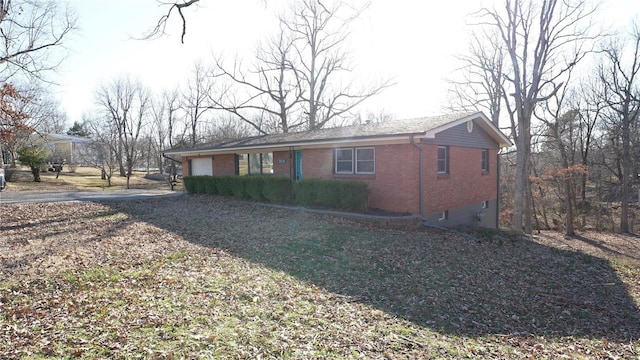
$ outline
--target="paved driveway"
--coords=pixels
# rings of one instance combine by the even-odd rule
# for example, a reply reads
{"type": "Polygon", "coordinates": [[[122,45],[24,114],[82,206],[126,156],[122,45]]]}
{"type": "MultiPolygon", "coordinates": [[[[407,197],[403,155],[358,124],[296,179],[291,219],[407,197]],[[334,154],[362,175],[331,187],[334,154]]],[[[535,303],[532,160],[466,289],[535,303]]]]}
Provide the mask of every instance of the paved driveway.
{"type": "Polygon", "coordinates": [[[129,190],[88,191],[30,191],[8,192],[0,192],[0,204],[37,203],[75,201],[103,201],[126,200],[133,200],[169,196],[179,196],[184,194],[183,192],[164,190],[153,190],[131,189],[129,190]]]}

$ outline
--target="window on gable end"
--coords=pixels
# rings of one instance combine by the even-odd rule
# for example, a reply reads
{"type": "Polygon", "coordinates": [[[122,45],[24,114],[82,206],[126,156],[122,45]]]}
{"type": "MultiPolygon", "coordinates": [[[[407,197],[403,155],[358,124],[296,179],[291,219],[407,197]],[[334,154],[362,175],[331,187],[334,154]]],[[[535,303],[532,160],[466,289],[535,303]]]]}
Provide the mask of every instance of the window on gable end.
{"type": "Polygon", "coordinates": [[[448,146],[438,146],[437,153],[437,173],[440,174],[448,174],[449,172],[449,150],[448,146]]]}
{"type": "Polygon", "coordinates": [[[481,168],[482,172],[487,173],[489,172],[489,150],[487,149],[483,149],[482,152],[481,168]]]}

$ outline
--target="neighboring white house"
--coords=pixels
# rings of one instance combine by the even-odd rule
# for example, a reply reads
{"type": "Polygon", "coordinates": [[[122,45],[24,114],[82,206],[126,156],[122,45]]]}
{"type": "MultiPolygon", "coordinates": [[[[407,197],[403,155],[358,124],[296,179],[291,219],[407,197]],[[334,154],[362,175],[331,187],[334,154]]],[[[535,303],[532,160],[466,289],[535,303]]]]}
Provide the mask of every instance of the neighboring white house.
{"type": "Polygon", "coordinates": [[[51,150],[51,154],[52,160],[57,161],[65,160],[68,163],[76,163],[83,164],[83,156],[86,156],[87,150],[89,146],[93,141],[92,139],[85,137],[74,136],[63,134],[44,134],[42,136],[45,146],[51,150]]]}

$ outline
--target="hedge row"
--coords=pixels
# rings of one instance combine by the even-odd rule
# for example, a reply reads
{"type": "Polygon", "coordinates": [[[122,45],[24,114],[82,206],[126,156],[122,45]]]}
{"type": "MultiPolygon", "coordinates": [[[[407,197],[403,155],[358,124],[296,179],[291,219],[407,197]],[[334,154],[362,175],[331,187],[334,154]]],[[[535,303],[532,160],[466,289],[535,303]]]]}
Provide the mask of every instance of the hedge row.
{"type": "Polygon", "coordinates": [[[184,178],[185,189],[190,193],[202,193],[214,195],[229,196],[234,196],[240,199],[248,199],[258,201],[267,201],[275,203],[283,203],[290,202],[292,188],[292,184],[289,178],[283,177],[237,176],[189,176],[184,178]]]}
{"type": "Polygon", "coordinates": [[[234,196],[239,199],[245,199],[257,201],[265,201],[273,203],[296,203],[307,206],[316,206],[339,209],[358,211],[366,210],[369,191],[365,182],[350,180],[306,179],[294,183],[288,177],[256,176],[189,176],[184,178],[185,189],[190,193],[202,193],[225,196],[234,196]]]}
{"type": "Polygon", "coordinates": [[[302,205],[316,206],[357,211],[365,211],[367,207],[367,203],[369,192],[366,183],[354,180],[311,179],[303,179],[295,183],[294,190],[295,188],[296,202],[302,205]]]}

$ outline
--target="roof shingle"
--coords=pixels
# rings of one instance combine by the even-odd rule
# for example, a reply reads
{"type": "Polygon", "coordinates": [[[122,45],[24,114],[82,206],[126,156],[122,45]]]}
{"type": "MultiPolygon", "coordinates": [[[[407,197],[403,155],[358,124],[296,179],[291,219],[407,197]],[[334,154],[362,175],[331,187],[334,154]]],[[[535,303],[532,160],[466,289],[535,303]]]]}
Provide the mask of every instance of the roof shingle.
{"type": "Polygon", "coordinates": [[[338,140],[365,138],[372,138],[386,136],[420,134],[443,126],[478,113],[473,111],[468,113],[456,113],[436,116],[397,120],[393,120],[385,122],[364,124],[298,132],[263,135],[234,140],[221,141],[171,149],[165,152],[170,153],[177,153],[201,150],[208,150],[266,146],[273,145],[286,145],[310,143],[317,141],[338,140]]]}

